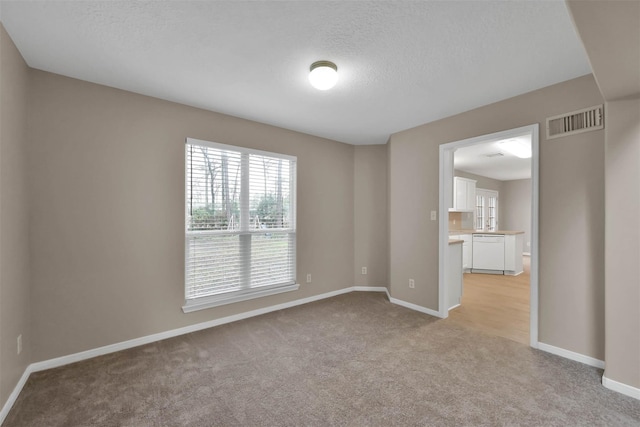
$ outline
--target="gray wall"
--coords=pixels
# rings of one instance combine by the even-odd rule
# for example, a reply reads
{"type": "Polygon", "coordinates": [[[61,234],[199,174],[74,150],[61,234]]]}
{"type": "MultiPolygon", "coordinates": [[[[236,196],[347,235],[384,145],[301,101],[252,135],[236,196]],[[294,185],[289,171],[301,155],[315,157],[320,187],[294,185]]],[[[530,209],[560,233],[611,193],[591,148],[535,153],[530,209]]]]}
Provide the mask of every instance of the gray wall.
{"type": "Polygon", "coordinates": [[[0,23],[0,408],[4,405],[30,361],[32,337],[30,326],[29,272],[28,223],[27,219],[29,210],[27,203],[26,135],[28,72],[26,64],[2,25],[0,23]],[[17,356],[17,338],[21,333],[23,341],[23,352],[17,356]]]}
{"type": "Polygon", "coordinates": [[[438,222],[425,220],[427,212],[438,209],[439,144],[446,143],[536,123],[540,123],[540,202],[539,341],[599,359],[604,359],[604,131],[595,131],[549,141],[545,140],[545,118],[602,103],[602,99],[593,77],[589,75],[391,135],[389,151],[390,288],[393,297],[436,310],[438,306],[438,222]],[[408,277],[416,278],[415,290],[407,287],[408,277]]]}
{"type": "Polygon", "coordinates": [[[606,158],[606,308],[606,378],[635,388],[626,392],[637,395],[640,384],[640,280],[639,262],[640,258],[640,195],[638,183],[640,179],[640,78],[640,2],[601,2],[567,1],[568,8],[579,36],[582,40],[601,93],[607,102],[605,106],[606,158]]]}
{"type": "Polygon", "coordinates": [[[358,286],[387,286],[387,265],[388,261],[387,254],[387,232],[388,218],[387,211],[388,207],[387,196],[387,147],[383,145],[374,145],[370,146],[354,146],[354,257],[355,261],[354,284],[358,286]],[[367,267],[367,275],[361,275],[362,267],[367,267]]]}
{"type": "Polygon", "coordinates": [[[476,188],[480,188],[485,189],[501,192],[503,187],[503,181],[498,180],[474,174],[459,170],[454,170],[454,176],[456,176],[476,180],[476,188]]]}
{"type": "Polygon", "coordinates": [[[607,180],[606,185],[606,316],[606,377],[640,389],[640,189],[640,99],[615,101],[606,103],[607,180]]]}
{"type": "MultiPolygon", "coordinates": [[[[255,309],[352,286],[354,277],[354,147],[349,145],[76,80],[31,69],[29,153],[31,231],[30,240],[33,261],[32,282],[34,361],[40,361],[255,309]],[[186,136],[195,138],[298,156],[298,212],[297,275],[301,288],[297,291],[185,314],[180,310],[184,300],[184,143],[186,136]],[[305,284],[306,273],[312,273],[313,283],[305,284]]],[[[375,277],[386,273],[375,270],[376,254],[366,254],[375,277]]],[[[373,193],[366,204],[385,204],[384,196],[377,203],[373,193]]]]}
{"type": "Polygon", "coordinates": [[[521,230],[525,231],[524,242],[524,252],[530,253],[530,247],[528,244],[531,240],[531,221],[532,179],[521,179],[521,180],[502,181],[502,190],[499,201],[500,205],[500,228],[507,230],[521,230]]]}

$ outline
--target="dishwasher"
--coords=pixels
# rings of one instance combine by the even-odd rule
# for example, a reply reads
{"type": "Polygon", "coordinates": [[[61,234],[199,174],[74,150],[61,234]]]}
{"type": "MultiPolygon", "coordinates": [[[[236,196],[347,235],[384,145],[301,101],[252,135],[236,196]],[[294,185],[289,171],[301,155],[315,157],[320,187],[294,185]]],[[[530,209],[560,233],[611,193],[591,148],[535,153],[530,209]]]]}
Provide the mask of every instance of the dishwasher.
{"type": "Polygon", "coordinates": [[[483,234],[474,234],[472,240],[472,251],[473,255],[472,262],[472,266],[473,270],[490,270],[504,272],[505,264],[505,235],[483,234]]]}

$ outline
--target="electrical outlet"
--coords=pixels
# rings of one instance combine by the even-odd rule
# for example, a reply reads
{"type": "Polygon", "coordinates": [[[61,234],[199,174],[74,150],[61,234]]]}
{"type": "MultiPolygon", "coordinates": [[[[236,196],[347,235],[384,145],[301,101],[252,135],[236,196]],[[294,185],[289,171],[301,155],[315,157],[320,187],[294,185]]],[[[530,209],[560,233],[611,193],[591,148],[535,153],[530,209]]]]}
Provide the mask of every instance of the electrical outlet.
{"type": "Polygon", "coordinates": [[[22,350],[22,336],[20,333],[17,338],[17,353],[18,355],[21,354],[22,350]]]}
{"type": "Polygon", "coordinates": [[[361,273],[362,275],[366,275],[367,273],[367,267],[362,267],[361,273]]]}
{"type": "Polygon", "coordinates": [[[437,212],[435,211],[431,211],[431,219],[432,221],[436,221],[437,219],[437,212]]]}
{"type": "Polygon", "coordinates": [[[409,287],[411,288],[415,288],[415,283],[414,279],[409,279],[409,287]]]}
{"type": "Polygon", "coordinates": [[[306,283],[311,283],[311,274],[307,274],[306,279],[306,283]]]}

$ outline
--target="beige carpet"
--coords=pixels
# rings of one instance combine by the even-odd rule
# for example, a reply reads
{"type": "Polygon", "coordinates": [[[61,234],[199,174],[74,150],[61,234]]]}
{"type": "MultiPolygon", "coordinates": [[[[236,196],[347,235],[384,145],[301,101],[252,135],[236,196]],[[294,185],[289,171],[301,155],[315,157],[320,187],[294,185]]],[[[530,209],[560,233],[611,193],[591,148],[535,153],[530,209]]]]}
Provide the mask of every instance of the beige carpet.
{"type": "Polygon", "coordinates": [[[3,426],[33,426],[385,426],[397,425],[458,426],[640,426],[640,402],[603,388],[600,382],[603,371],[535,350],[504,338],[492,336],[390,304],[383,294],[356,292],[132,349],[32,375],[3,426]]]}

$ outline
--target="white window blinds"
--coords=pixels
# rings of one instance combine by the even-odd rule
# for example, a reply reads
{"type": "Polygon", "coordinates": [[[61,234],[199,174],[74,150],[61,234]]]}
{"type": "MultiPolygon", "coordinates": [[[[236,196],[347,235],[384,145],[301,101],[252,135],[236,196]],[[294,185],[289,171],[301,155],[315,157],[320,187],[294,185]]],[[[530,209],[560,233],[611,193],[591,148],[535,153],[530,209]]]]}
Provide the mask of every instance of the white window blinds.
{"type": "Polygon", "coordinates": [[[296,161],[294,157],[191,139],[186,140],[186,168],[185,297],[186,303],[183,309],[189,311],[295,289],[295,258],[296,250],[295,201],[296,161]]]}

